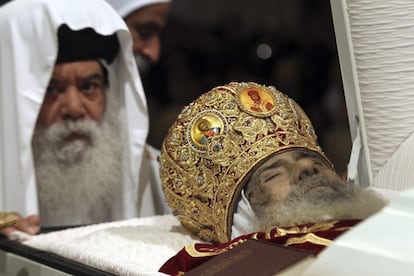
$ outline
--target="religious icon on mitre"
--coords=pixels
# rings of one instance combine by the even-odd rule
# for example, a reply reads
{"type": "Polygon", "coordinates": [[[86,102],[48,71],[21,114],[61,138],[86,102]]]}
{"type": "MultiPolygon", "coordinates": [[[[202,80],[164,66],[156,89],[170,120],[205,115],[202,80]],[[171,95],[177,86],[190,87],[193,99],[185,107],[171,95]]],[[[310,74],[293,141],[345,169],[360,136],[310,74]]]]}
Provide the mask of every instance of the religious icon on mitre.
{"type": "Polygon", "coordinates": [[[205,151],[208,139],[215,136],[220,134],[224,132],[225,126],[225,120],[223,115],[218,112],[214,110],[207,110],[202,112],[195,117],[189,128],[190,144],[195,149],[198,151],[205,151]]]}
{"type": "Polygon", "coordinates": [[[275,100],[273,95],[264,89],[260,87],[250,87],[240,92],[239,96],[239,100],[241,108],[247,113],[259,117],[265,117],[270,115],[274,113],[275,109],[275,100]]]}

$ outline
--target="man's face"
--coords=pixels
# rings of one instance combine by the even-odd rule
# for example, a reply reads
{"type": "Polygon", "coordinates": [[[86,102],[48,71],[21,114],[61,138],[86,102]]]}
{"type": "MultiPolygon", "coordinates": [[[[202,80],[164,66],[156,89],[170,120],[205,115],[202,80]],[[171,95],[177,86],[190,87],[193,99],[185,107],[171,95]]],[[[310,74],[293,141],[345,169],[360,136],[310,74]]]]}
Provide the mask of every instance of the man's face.
{"type": "Polygon", "coordinates": [[[291,226],[328,220],[353,219],[363,219],[381,209],[384,205],[384,200],[376,194],[369,190],[356,185],[348,184],[338,176],[319,154],[303,149],[296,149],[277,154],[269,159],[256,170],[250,179],[245,192],[257,219],[257,230],[261,230],[269,226],[291,226]]]}
{"type": "Polygon", "coordinates": [[[103,116],[105,105],[105,77],[101,65],[96,61],[81,61],[77,62],[63,63],[55,65],[51,79],[47,88],[43,103],[38,118],[37,125],[42,128],[46,129],[56,123],[61,123],[66,121],[89,120],[100,122],[103,116]]]}
{"type": "Polygon", "coordinates": [[[132,35],[133,41],[133,50],[135,55],[141,55],[151,63],[155,63],[159,60],[160,52],[160,34],[165,25],[169,7],[169,3],[161,3],[159,4],[155,4],[144,7],[136,11],[125,17],[125,21],[132,35]]]}
{"type": "Polygon", "coordinates": [[[65,224],[81,224],[95,222],[90,220],[92,217],[101,221],[106,221],[111,217],[110,204],[122,178],[122,151],[123,145],[119,129],[118,108],[114,94],[105,93],[107,81],[105,69],[96,61],[84,61],[79,62],[56,64],[46,92],[32,140],[33,161],[35,166],[37,191],[39,196],[39,208],[43,222],[50,225],[65,224]],[[73,206],[73,199],[92,204],[73,206]]]}
{"type": "Polygon", "coordinates": [[[35,133],[38,137],[40,132],[45,134],[44,138],[57,148],[58,155],[61,156],[62,161],[73,162],[82,158],[83,153],[88,146],[94,143],[95,135],[97,127],[102,120],[105,108],[105,91],[106,83],[104,73],[100,64],[96,61],[82,61],[57,64],[54,69],[51,79],[47,88],[42,106],[37,120],[35,133]]]}
{"type": "MultiPolygon", "coordinates": [[[[315,176],[323,176],[331,180],[340,182],[341,180],[334,170],[324,161],[320,155],[311,151],[304,149],[296,149],[277,154],[269,159],[258,168],[252,176],[251,181],[246,193],[252,205],[258,204],[262,204],[268,201],[273,203],[282,202],[286,199],[294,186],[299,185],[308,177],[315,176]],[[257,187],[252,187],[253,184],[257,187]]],[[[330,189],[330,187],[321,184],[313,187],[308,191],[310,193],[317,192],[317,190],[323,191],[325,189],[330,189]]]]}

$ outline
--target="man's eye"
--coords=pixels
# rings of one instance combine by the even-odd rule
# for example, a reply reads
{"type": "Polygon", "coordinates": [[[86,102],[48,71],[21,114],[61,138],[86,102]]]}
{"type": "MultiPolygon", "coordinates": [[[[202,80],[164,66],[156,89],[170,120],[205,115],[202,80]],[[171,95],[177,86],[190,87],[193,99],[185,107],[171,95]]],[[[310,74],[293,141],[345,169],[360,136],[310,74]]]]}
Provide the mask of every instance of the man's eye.
{"type": "Polygon", "coordinates": [[[281,175],[280,173],[275,173],[270,175],[269,175],[264,178],[264,183],[265,183],[281,175]]]}
{"type": "Polygon", "coordinates": [[[320,166],[326,166],[326,165],[322,160],[318,158],[314,158],[313,161],[315,165],[320,166]]]}
{"type": "Polygon", "coordinates": [[[81,88],[83,92],[89,93],[94,91],[99,88],[99,84],[92,82],[88,83],[83,84],[81,88]]]}
{"type": "Polygon", "coordinates": [[[149,37],[153,36],[154,32],[151,29],[143,27],[138,29],[138,33],[141,38],[144,39],[151,38],[149,37]]]}
{"type": "Polygon", "coordinates": [[[46,94],[49,95],[49,96],[58,94],[60,90],[59,91],[58,87],[52,86],[48,86],[46,90],[46,94]]]}
{"type": "Polygon", "coordinates": [[[148,39],[160,33],[160,28],[157,26],[150,24],[152,25],[140,25],[135,27],[135,29],[139,36],[140,37],[143,39],[148,39]]]}

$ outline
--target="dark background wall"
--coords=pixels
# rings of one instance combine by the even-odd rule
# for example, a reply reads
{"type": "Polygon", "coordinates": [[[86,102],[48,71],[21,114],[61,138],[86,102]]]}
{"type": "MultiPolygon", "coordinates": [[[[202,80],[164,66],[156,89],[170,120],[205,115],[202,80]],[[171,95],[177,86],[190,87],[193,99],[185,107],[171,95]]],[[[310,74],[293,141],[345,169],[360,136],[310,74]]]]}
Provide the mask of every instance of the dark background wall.
{"type": "Polygon", "coordinates": [[[147,92],[151,122],[149,142],[159,148],[168,129],[183,106],[194,100],[197,96],[216,86],[232,81],[253,81],[274,86],[294,99],[303,107],[313,122],[320,140],[321,145],[340,173],[345,170],[350,150],[350,138],[334,33],[329,0],[177,0],[173,0],[168,25],[162,38],[163,48],[161,62],[153,68],[149,78],[144,76],[144,82],[147,92]]]}

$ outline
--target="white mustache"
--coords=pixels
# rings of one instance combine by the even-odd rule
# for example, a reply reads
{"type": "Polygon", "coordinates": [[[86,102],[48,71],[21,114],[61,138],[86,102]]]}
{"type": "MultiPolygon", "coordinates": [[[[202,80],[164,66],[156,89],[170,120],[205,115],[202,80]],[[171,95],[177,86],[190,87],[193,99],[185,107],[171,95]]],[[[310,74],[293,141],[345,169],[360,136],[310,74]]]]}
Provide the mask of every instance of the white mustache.
{"type": "Polygon", "coordinates": [[[315,200],[322,199],[326,199],[326,197],[334,199],[343,198],[347,198],[351,194],[353,190],[351,185],[347,184],[342,180],[333,180],[323,175],[317,175],[313,176],[307,177],[302,180],[296,185],[292,186],[292,190],[288,196],[288,200],[294,198],[299,199],[305,197],[310,197],[315,200]],[[324,187],[332,189],[327,189],[318,194],[308,194],[312,189],[317,187],[324,187]]]}
{"type": "Polygon", "coordinates": [[[46,139],[51,142],[55,144],[59,143],[63,139],[71,134],[75,133],[86,136],[92,141],[96,139],[99,134],[99,126],[95,121],[89,120],[87,121],[74,121],[76,122],[71,121],[63,123],[57,123],[51,126],[46,132],[46,139]]]}

